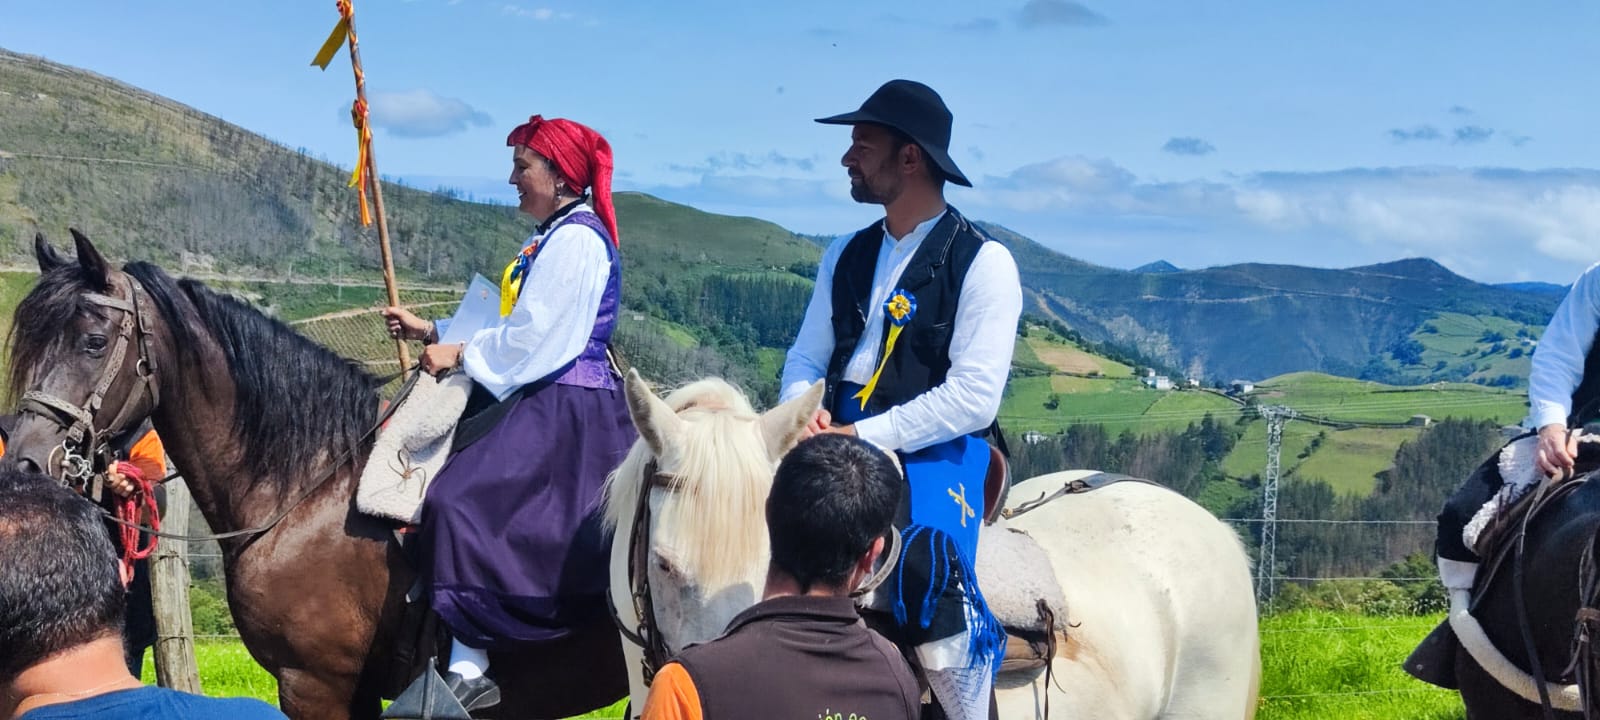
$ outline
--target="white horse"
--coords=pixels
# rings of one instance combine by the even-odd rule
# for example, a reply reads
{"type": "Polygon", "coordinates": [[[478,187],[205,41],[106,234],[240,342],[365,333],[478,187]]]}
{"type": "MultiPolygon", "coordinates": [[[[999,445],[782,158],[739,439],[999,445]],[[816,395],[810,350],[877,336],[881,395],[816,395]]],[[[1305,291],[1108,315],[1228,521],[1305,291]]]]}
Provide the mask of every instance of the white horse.
{"type": "MultiPolygon", "coordinates": [[[[1234,530],[1179,494],[1145,483],[1123,482],[1082,494],[1065,496],[985,530],[985,537],[1003,527],[1026,532],[1045,550],[1065,598],[1070,631],[1058,637],[1050,684],[1043,669],[1002,674],[996,684],[1001,719],[1042,718],[1047,700],[1051,717],[1073,720],[1248,719],[1255,715],[1260,674],[1257,623],[1248,558],[1234,530]]],[[[634,373],[626,385],[630,410],[641,437],[608,485],[606,514],[617,531],[612,554],[612,601],[624,626],[639,626],[630,586],[629,548],[641,491],[649,511],[647,573],[657,631],[670,652],[718,637],[733,617],[760,599],[770,555],[763,510],[777,460],[794,445],[821,401],[821,386],[760,416],[739,391],[720,379],[702,380],[658,399],[634,373]]],[[[1066,482],[1093,472],[1075,471],[1040,476],[1015,485],[1009,497],[1021,502],[1052,494],[1066,482]]],[[[643,653],[628,642],[632,718],[641,712],[647,690],[638,670],[643,653]]],[[[1004,577],[984,577],[979,586],[989,589],[1005,582],[1004,577]]]]}

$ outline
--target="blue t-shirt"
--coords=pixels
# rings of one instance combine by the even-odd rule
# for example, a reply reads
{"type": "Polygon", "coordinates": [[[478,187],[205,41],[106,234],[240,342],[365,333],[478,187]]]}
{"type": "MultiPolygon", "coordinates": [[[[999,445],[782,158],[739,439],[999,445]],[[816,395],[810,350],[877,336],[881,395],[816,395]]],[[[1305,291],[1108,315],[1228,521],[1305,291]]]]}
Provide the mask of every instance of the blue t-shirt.
{"type": "Polygon", "coordinates": [[[77,701],[39,707],[24,714],[17,720],[82,720],[108,718],[135,720],[285,720],[285,716],[275,708],[259,700],[242,698],[212,698],[156,687],[143,688],[113,692],[77,701]]]}

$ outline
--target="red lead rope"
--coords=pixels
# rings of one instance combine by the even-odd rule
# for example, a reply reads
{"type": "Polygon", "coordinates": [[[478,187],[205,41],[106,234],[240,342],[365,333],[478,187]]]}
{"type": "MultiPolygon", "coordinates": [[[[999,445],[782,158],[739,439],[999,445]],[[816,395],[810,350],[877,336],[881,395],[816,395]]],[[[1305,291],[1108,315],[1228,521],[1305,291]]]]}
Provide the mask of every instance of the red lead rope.
{"type": "Polygon", "coordinates": [[[128,523],[121,525],[121,536],[123,551],[122,563],[129,571],[134,562],[148,558],[157,546],[158,538],[152,534],[146,547],[138,547],[141,530],[135,526],[139,524],[141,510],[148,510],[150,515],[150,529],[157,532],[160,527],[159,509],[156,502],[153,484],[136,465],[126,461],[119,461],[116,468],[119,473],[134,483],[136,490],[129,496],[118,500],[115,510],[117,518],[128,523]]]}

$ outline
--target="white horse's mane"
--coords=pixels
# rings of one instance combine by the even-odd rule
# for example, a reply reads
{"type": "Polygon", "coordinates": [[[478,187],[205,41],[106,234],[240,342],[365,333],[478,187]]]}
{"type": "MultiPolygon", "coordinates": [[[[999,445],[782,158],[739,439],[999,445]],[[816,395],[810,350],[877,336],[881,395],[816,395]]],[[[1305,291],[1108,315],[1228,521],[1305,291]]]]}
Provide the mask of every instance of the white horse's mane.
{"type": "Polygon", "coordinates": [[[669,393],[663,400],[683,422],[683,434],[657,459],[644,439],[637,440],[621,465],[610,475],[604,495],[606,523],[617,532],[617,541],[626,542],[641,490],[649,481],[644,472],[652,459],[660,471],[673,473],[679,483],[652,519],[658,538],[670,538],[671,546],[656,546],[680,571],[714,587],[750,576],[752,563],[765,560],[769,552],[764,506],[772,484],[775,458],[769,458],[758,417],[742,392],[719,377],[695,382],[669,393]]]}

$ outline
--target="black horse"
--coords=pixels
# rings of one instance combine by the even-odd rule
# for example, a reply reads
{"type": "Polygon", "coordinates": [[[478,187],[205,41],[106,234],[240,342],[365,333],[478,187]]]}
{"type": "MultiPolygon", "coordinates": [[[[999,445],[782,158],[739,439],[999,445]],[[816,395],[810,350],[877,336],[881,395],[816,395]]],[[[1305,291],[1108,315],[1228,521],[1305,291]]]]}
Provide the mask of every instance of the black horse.
{"type": "MultiPolygon", "coordinates": [[[[1596,669],[1594,643],[1600,641],[1600,547],[1600,481],[1600,469],[1600,445],[1585,445],[1578,467],[1589,469],[1562,486],[1546,487],[1530,501],[1535,504],[1524,520],[1511,520],[1500,549],[1486,558],[1470,612],[1493,647],[1516,672],[1546,681],[1544,698],[1531,681],[1519,693],[1495,677],[1458,639],[1437,632],[1428,640],[1437,644],[1435,657],[1454,668],[1454,684],[1460,689],[1468,720],[1574,719],[1600,716],[1600,676],[1596,669]]],[[[1422,649],[1413,660],[1428,653],[1422,649]]]]}

